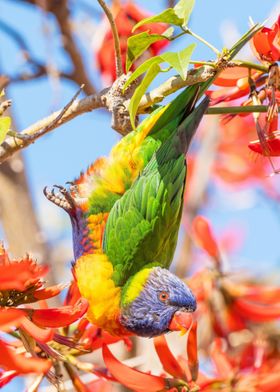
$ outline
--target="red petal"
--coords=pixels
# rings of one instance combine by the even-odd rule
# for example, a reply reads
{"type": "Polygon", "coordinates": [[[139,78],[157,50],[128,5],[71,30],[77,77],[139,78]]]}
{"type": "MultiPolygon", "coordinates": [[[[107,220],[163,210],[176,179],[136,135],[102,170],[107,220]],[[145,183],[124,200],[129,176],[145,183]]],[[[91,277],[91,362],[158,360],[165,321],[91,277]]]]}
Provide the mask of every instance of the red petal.
{"type": "Polygon", "coordinates": [[[1,308],[0,311],[0,330],[5,332],[11,328],[13,326],[18,326],[20,322],[25,316],[24,312],[18,309],[8,308],[1,308]]]}
{"type": "Polygon", "coordinates": [[[51,365],[51,361],[37,358],[28,358],[21,354],[17,354],[4,342],[0,340],[0,367],[9,370],[14,370],[21,374],[32,373],[46,373],[50,369],[51,365]]]}
{"type": "Polygon", "coordinates": [[[259,391],[264,392],[268,392],[280,390],[280,376],[279,371],[277,372],[272,372],[275,374],[265,374],[265,376],[262,380],[258,380],[258,387],[259,391]]]}
{"type": "Polygon", "coordinates": [[[267,304],[279,303],[280,301],[280,288],[276,287],[260,286],[251,286],[247,287],[245,292],[242,296],[242,298],[248,301],[259,302],[267,304]]]}
{"type": "Polygon", "coordinates": [[[234,100],[240,98],[249,94],[249,86],[245,89],[241,89],[236,86],[235,87],[229,88],[224,88],[217,90],[214,91],[208,90],[205,94],[210,97],[211,101],[210,102],[210,106],[216,105],[217,104],[221,102],[226,102],[234,100]]]}
{"type": "Polygon", "coordinates": [[[0,265],[0,290],[9,290],[11,289],[20,291],[24,291],[26,287],[28,287],[29,283],[40,278],[46,274],[48,270],[48,266],[40,266],[30,259],[26,259],[19,262],[11,262],[11,264],[5,265],[0,265]]]}
{"type": "Polygon", "coordinates": [[[48,327],[55,328],[67,326],[73,323],[79,319],[84,315],[87,310],[88,306],[88,302],[83,298],[73,306],[66,306],[58,308],[42,309],[38,309],[32,310],[31,317],[32,321],[36,324],[43,327],[48,327]]]}
{"type": "Polygon", "coordinates": [[[121,384],[134,391],[141,392],[155,392],[160,391],[166,388],[165,378],[148,374],[142,372],[131,368],[125,365],[116,359],[105,344],[102,349],[103,354],[103,358],[106,366],[110,372],[121,384]]]}
{"type": "Polygon", "coordinates": [[[193,322],[193,323],[188,335],[187,344],[188,363],[190,371],[191,371],[192,379],[195,382],[198,376],[198,363],[197,342],[197,321],[193,322]]]}
{"type": "Polygon", "coordinates": [[[212,346],[211,351],[211,358],[213,361],[215,365],[217,372],[218,375],[222,378],[228,379],[232,377],[234,373],[233,372],[232,366],[228,359],[226,354],[222,351],[222,340],[217,338],[216,338],[212,346]]]}
{"type": "Polygon", "coordinates": [[[196,240],[201,247],[212,257],[218,262],[219,262],[220,256],[218,247],[217,242],[213,234],[210,224],[208,220],[202,216],[197,216],[193,221],[192,226],[193,232],[196,240]]]}
{"type": "Polygon", "coordinates": [[[166,339],[164,335],[154,338],[154,345],[158,356],[162,364],[164,370],[168,373],[176,378],[182,379],[186,380],[186,374],[171,352],[167,344],[166,339]]]}
{"type": "MultiPolygon", "coordinates": [[[[64,302],[64,305],[69,305],[73,306],[74,304],[78,302],[78,301],[81,297],[76,281],[72,281],[67,293],[67,295],[64,302]]],[[[73,272],[74,274],[74,271],[73,272]]]]}
{"type": "Polygon", "coordinates": [[[258,304],[244,300],[240,298],[233,301],[233,309],[242,316],[249,320],[257,322],[261,322],[272,321],[280,318],[280,305],[272,305],[258,304]]]}
{"type": "Polygon", "coordinates": [[[67,285],[59,284],[58,285],[52,286],[38,290],[36,290],[33,294],[34,297],[39,300],[43,300],[46,299],[51,298],[59,294],[67,285]]]}
{"type": "Polygon", "coordinates": [[[256,140],[249,143],[248,147],[253,151],[265,156],[269,155],[270,156],[279,156],[280,154],[280,135],[279,131],[274,131],[276,132],[272,132],[267,138],[266,136],[267,150],[268,151],[264,151],[259,140],[256,140]]]}
{"type": "Polygon", "coordinates": [[[44,343],[49,341],[53,339],[54,331],[50,329],[43,329],[39,327],[27,318],[25,317],[20,323],[20,327],[31,336],[36,340],[44,343]]]}
{"type": "Polygon", "coordinates": [[[213,84],[219,86],[229,87],[233,87],[236,86],[236,83],[238,79],[247,77],[248,79],[248,69],[243,67],[230,67],[232,68],[228,68],[221,72],[220,77],[216,78],[213,84]]]}
{"type": "Polygon", "coordinates": [[[13,370],[9,371],[5,371],[1,373],[0,378],[0,388],[1,388],[11,381],[12,379],[18,375],[19,374],[15,371],[13,370]]]}

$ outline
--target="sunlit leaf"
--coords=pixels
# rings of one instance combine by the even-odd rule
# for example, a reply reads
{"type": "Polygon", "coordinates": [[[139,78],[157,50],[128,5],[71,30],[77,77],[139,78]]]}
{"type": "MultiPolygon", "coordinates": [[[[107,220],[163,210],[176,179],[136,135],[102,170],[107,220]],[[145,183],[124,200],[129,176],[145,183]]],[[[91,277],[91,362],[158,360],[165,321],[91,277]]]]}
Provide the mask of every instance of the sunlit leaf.
{"type": "Polygon", "coordinates": [[[160,56],[162,60],[166,62],[172,66],[179,74],[183,80],[186,80],[187,70],[191,56],[196,46],[196,44],[192,44],[178,52],[168,52],[164,53],[160,56]]]}
{"type": "Polygon", "coordinates": [[[11,121],[10,117],[4,116],[5,117],[0,117],[0,144],[2,144],[6,137],[8,131],[9,131],[11,123],[11,121]]]}
{"type": "Polygon", "coordinates": [[[136,117],[138,107],[142,97],[153,80],[158,74],[161,70],[160,66],[156,63],[150,67],[146,74],[141,83],[136,89],[133,96],[130,101],[128,109],[130,114],[130,118],[133,128],[135,128],[135,115],[136,117]]]}
{"type": "Polygon", "coordinates": [[[141,26],[148,23],[153,23],[158,22],[171,24],[179,26],[183,25],[184,19],[178,16],[178,15],[173,8],[168,8],[159,14],[143,19],[135,25],[132,31],[134,32],[136,30],[141,26]]]}
{"type": "Polygon", "coordinates": [[[181,0],[175,5],[174,10],[175,12],[178,17],[183,20],[183,26],[185,26],[187,25],[195,3],[195,0],[181,0]]]}
{"type": "Polygon", "coordinates": [[[127,51],[126,66],[126,71],[128,72],[131,66],[135,60],[141,56],[146,49],[147,49],[154,43],[161,40],[165,39],[167,38],[163,36],[158,34],[150,34],[147,32],[142,32],[142,33],[129,37],[127,43],[128,47],[127,51]]]}
{"type": "Polygon", "coordinates": [[[147,71],[153,64],[158,64],[162,62],[163,61],[161,57],[162,56],[157,56],[150,58],[141,64],[131,75],[126,82],[123,89],[124,90],[135,80],[141,75],[147,71]]]}

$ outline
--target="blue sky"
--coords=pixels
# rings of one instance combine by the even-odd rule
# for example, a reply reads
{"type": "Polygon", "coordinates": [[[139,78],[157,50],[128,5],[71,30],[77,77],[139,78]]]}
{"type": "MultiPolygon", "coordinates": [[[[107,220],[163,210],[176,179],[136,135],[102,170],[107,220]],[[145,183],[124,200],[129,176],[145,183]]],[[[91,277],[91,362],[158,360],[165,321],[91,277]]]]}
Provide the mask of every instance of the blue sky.
{"type": "MultiPolygon", "coordinates": [[[[44,185],[62,184],[74,178],[93,161],[99,156],[107,154],[120,137],[110,127],[110,116],[101,109],[79,117],[46,136],[24,151],[29,181],[38,214],[50,241],[65,240],[67,245],[71,248],[70,225],[65,214],[45,200],[42,191],[44,185]]],[[[226,193],[216,193],[209,208],[202,211],[212,219],[216,231],[220,232],[231,225],[241,225],[247,234],[244,245],[238,254],[237,266],[248,265],[249,260],[253,260],[257,274],[267,274],[271,268],[280,268],[280,252],[277,248],[280,228],[279,217],[279,209],[273,205],[265,203],[260,190],[251,190],[244,191],[230,191],[226,193]],[[246,204],[238,203],[238,199],[250,201],[246,204]]],[[[271,15],[272,8],[276,10],[270,24],[276,19],[280,9],[278,1],[242,0],[229,1],[213,0],[197,0],[191,20],[191,29],[219,48],[235,39],[247,30],[249,15],[255,21],[262,21],[271,15]]],[[[78,88],[71,83],[61,80],[59,94],[55,94],[49,80],[45,78],[25,83],[19,83],[9,88],[8,93],[13,101],[13,109],[18,129],[22,129],[66,104],[78,88]]],[[[18,1],[0,0],[0,19],[8,23],[24,35],[28,45],[37,58],[43,61],[49,56],[55,64],[67,70],[69,66],[67,58],[61,50],[54,21],[50,18],[50,42],[46,43],[42,29],[42,14],[33,7],[21,5],[18,1]]],[[[12,73],[22,69],[22,59],[13,42],[0,31],[0,69],[12,73]]],[[[100,79],[94,69],[94,59],[91,41],[81,40],[82,36],[78,34],[77,40],[88,71],[97,88],[101,88],[100,79]]],[[[162,10],[164,0],[150,1],[144,0],[135,2],[153,13],[162,10]]],[[[213,59],[211,51],[199,43],[192,58],[199,60],[213,59]]],[[[176,50],[193,41],[189,37],[171,45],[169,50],[176,50]]],[[[77,12],[77,18],[81,23],[85,16],[81,12],[77,12]]],[[[280,177],[276,175],[273,180],[279,183],[280,177]]],[[[98,7],[93,1],[84,1],[90,4],[98,7]]],[[[98,23],[99,15],[93,22],[98,23]]]]}

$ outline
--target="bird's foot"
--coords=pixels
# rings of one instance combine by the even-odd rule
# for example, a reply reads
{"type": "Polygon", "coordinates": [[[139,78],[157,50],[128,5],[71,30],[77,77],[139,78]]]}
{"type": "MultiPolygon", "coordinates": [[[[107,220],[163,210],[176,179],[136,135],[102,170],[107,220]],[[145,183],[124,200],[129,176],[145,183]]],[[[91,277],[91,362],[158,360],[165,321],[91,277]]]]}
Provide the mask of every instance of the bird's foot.
{"type": "Polygon", "coordinates": [[[44,188],[43,192],[47,199],[52,202],[56,205],[62,208],[66,211],[71,215],[73,215],[75,211],[76,207],[76,203],[69,190],[68,190],[64,187],[60,185],[54,185],[52,189],[49,191],[47,187],[44,188]],[[54,191],[56,187],[60,191],[56,192],[54,191]]]}

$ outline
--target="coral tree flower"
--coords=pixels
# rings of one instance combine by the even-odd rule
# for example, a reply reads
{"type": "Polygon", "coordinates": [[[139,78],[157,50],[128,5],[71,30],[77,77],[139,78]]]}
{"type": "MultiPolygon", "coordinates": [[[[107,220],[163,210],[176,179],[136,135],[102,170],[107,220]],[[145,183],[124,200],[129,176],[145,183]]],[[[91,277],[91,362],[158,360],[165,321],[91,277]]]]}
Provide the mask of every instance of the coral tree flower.
{"type": "MultiPolygon", "coordinates": [[[[118,30],[120,41],[122,61],[124,68],[127,48],[127,39],[132,35],[132,28],[141,20],[150,16],[147,12],[143,10],[137,5],[131,2],[127,2],[112,8],[112,11],[115,15],[115,22],[118,30]]],[[[106,20],[105,30],[104,33],[104,37],[100,46],[96,51],[97,65],[105,82],[111,84],[116,78],[116,73],[115,62],[111,60],[114,59],[114,41],[111,29],[106,20]]],[[[144,26],[141,26],[135,34],[149,30],[152,34],[161,34],[166,30],[168,26],[162,23],[152,23],[144,26]]],[[[156,42],[150,46],[145,55],[146,59],[156,55],[170,42],[167,40],[161,40],[156,42]]],[[[98,31],[100,34],[100,27],[98,31]]]]}
{"type": "Polygon", "coordinates": [[[280,14],[277,20],[272,27],[273,28],[264,27],[259,31],[255,34],[252,40],[252,45],[255,52],[257,56],[260,60],[272,63],[280,60],[280,14]]]}

